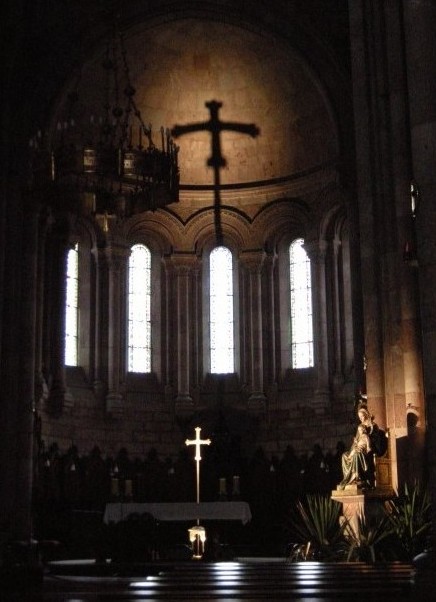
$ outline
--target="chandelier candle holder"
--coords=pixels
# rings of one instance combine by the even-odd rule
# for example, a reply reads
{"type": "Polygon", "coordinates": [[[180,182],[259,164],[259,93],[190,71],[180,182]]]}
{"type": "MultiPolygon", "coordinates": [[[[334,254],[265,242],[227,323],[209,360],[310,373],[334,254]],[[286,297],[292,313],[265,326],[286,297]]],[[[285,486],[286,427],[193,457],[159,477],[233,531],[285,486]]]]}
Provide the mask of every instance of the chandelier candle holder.
{"type": "Polygon", "coordinates": [[[32,157],[32,181],[35,188],[48,185],[57,186],[64,194],[67,189],[78,193],[75,198],[76,208],[82,214],[95,216],[106,231],[112,219],[119,221],[136,214],[166,206],[179,200],[179,189],[178,146],[175,145],[168,129],[160,128],[159,147],[154,143],[152,126],[145,123],[135,100],[136,91],[131,82],[124,37],[117,27],[113,27],[102,65],[104,79],[99,116],[95,116],[95,110],[85,109],[85,117],[81,122],[77,118],[79,98],[79,77],[74,90],[68,94],[65,105],[65,115],[45,136],[40,129],[30,142],[30,149],[32,157]]]}

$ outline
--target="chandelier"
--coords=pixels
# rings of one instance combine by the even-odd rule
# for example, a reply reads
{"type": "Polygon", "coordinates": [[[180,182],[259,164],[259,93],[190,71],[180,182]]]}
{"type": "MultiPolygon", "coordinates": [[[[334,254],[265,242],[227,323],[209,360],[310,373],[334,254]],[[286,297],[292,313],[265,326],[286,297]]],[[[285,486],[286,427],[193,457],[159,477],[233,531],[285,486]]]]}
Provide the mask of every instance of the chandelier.
{"type": "Polygon", "coordinates": [[[161,126],[158,147],[153,140],[152,126],[145,123],[135,100],[135,90],[131,82],[123,33],[114,25],[102,63],[104,85],[100,98],[101,106],[98,114],[85,109],[85,117],[78,120],[76,115],[80,96],[79,87],[80,75],[74,89],[68,94],[65,105],[65,113],[49,134],[42,134],[41,129],[30,142],[34,185],[48,184],[63,193],[63,202],[76,204],[76,209],[81,213],[95,217],[106,231],[114,220],[119,221],[138,213],[159,208],[178,201],[179,187],[178,148],[174,143],[169,131],[161,126]],[[78,194],[64,194],[72,191],[78,194]]]}

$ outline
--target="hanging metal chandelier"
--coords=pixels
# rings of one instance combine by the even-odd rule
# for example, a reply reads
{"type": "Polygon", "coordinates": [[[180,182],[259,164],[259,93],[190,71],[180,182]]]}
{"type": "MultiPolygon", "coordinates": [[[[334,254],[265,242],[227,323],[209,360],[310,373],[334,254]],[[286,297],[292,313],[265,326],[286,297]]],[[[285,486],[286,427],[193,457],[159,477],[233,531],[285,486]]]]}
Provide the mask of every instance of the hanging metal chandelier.
{"type": "Polygon", "coordinates": [[[151,125],[146,125],[135,100],[135,90],[131,82],[123,34],[114,26],[107,45],[102,67],[104,74],[104,87],[99,115],[89,112],[81,122],[76,121],[75,111],[80,97],[79,85],[68,95],[64,115],[48,137],[39,132],[30,142],[33,157],[34,179],[38,186],[43,179],[65,192],[73,190],[79,193],[78,209],[85,214],[92,215],[103,220],[103,228],[107,231],[110,221],[124,219],[136,213],[155,209],[178,201],[179,187],[178,148],[174,143],[168,130],[160,129],[159,149],[154,142],[151,125]]]}

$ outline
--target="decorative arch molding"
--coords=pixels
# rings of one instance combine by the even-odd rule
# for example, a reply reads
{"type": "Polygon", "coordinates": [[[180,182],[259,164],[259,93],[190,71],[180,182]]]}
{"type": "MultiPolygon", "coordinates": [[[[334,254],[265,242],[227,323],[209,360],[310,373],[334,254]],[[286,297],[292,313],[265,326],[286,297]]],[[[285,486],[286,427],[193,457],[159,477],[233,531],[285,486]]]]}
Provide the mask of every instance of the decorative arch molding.
{"type": "Polygon", "coordinates": [[[134,240],[146,236],[151,238],[163,253],[168,253],[171,248],[181,248],[186,249],[185,228],[181,219],[175,214],[169,211],[159,209],[154,212],[145,212],[125,222],[123,226],[123,235],[128,240],[134,240]]]}
{"type": "Polygon", "coordinates": [[[343,212],[339,213],[336,220],[335,221],[335,227],[334,236],[340,238],[342,238],[343,235],[345,230],[346,230],[348,234],[349,228],[349,223],[348,218],[343,212]]]}
{"type": "Polygon", "coordinates": [[[340,234],[343,224],[346,219],[345,207],[341,204],[337,204],[332,207],[324,214],[320,223],[320,233],[319,235],[321,240],[325,240],[338,237],[340,234]]]}
{"type": "Polygon", "coordinates": [[[95,248],[97,244],[98,240],[98,236],[95,228],[92,223],[88,220],[83,218],[79,218],[72,224],[71,235],[72,237],[76,237],[79,241],[87,245],[91,249],[95,248]]]}
{"type": "MultiPolygon", "coordinates": [[[[230,207],[222,207],[220,210],[222,228],[225,241],[230,241],[235,247],[240,249],[246,247],[251,238],[251,220],[244,214],[238,210],[230,207]]],[[[215,230],[213,218],[213,208],[208,208],[197,213],[190,218],[187,224],[186,234],[188,241],[192,241],[195,246],[200,249],[204,248],[211,239],[215,238],[215,230]]]]}
{"type": "Polygon", "coordinates": [[[299,230],[302,235],[305,233],[311,220],[311,210],[305,201],[298,199],[283,199],[285,200],[275,201],[263,207],[256,216],[253,221],[253,225],[255,232],[257,246],[261,247],[266,246],[275,248],[279,240],[293,229],[299,230]]]}

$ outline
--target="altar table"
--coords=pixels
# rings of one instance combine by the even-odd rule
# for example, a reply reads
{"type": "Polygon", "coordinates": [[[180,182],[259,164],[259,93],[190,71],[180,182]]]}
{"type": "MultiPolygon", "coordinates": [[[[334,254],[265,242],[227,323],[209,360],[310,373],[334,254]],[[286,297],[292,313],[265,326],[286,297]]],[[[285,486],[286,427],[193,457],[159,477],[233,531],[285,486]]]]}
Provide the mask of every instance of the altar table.
{"type": "Polygon", "coordinates": [[[135,513],[140,514],[147,513],[153,516],[157,521],[186,521],[198,519],[217,521],[241,521],[245,526],[251,519],[251,511],[248,503],[237,501],[228,501],[224,502],[200,502],[199,504],[187,502],[177,503],[154,503],[116,502],[106,504],[103,520],[107,524],[111,522],[118,522],[126,518],[131,514],[135,513]]]}

